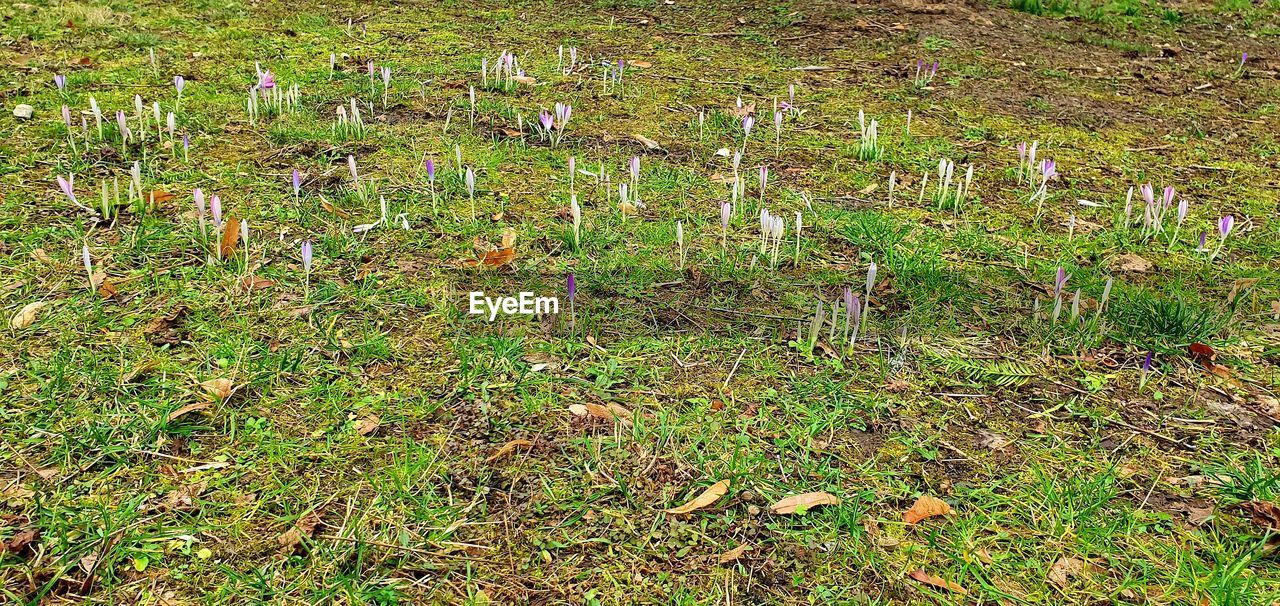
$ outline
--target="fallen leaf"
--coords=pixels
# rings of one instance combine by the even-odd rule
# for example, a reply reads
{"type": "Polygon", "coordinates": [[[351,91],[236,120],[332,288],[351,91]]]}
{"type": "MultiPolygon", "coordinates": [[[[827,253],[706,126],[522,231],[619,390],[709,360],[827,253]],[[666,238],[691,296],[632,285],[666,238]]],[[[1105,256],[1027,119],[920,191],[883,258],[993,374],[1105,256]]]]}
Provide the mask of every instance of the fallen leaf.
{"type": "Polygon", "coordinates": [[[259,290],[271,287],[275,285],[274,281],[269,279],[252,276],[247,276],[241,279],[241,286],[247,291],[259,290]]]}
{"type": "Polygon", "coordinates": [[[744,552],[754,549],[751,545],[744,543],[737,547],[719,555],[718,559],[720,564],[725,564],[739,559],[746,553],[744,552]]]}
{"type": "Polygon", "coordinates": [[[334,206],[326,200],[322,199],[321,204],[322,209],[343,219],[350,219],[350,213],[334,206]]]}
{"type": "Polygon", "coordinates": [[[518,439],[507,442],[492,455],[485,460],[491,463],[502,458],[519,448],[526,448],[534,446],[532,441],[522,439],[518,439]]]}
{"type": "Polygon", "coordinates": [[[1214,505],[1210,504],[1204,507],[1187,506],[1187,519],[1188,523],[1194,526],[1200,526],[1204,524],[1210,519],[1214,517],[1215,511],[1214,505]]]}
{"type": "Polygon", "coordinates": [[[657,141],[640,134],[636,134],[632,133],[631,137],[645,146],[646,149],[651,150],[660,150],[661,146],[657,141]]]}
{"type": "Polygon", "coordinates": [[[647,61],[639,60],[635,60],[631,61],[627,61],[626,65],[646,69],[652,67],[652,63],[647,61]]]}
{"type": "Polygon", "coordinates": [[[42,248],[36,248],[31,252],[31,256],[36,260],[42,263],[51,263],[52,261],[51,257],[49,257],[46,251],[42,248]]]}
{"type": "Polygon", "coordinates": [[[569,406],[569,411],[578,416],[590,416],[606,420],[611,422],[616,420],[625,423],[631,423],[632,413],[620,405],[613,403],[606,405],[588,403],[586,404],[574,404],[569,406]]]}
{"type": "Polygon", "coordinates": [[[219,245],[219,254],[221,259],[226,259],[232,256],[236,249],[240,235],[240,220],[233,216],[227,219],[219,245]]]}
{"type": "Polygon", "coordinates": [[[782,515],[793,514],[802,514],[815,507],[826,505],[839,505],[842,501],[837,497],[825,492],[811,492],[784,498],[771,505],[770,509],[772,513],[782,515]]]}
{"type": "Polygon", "coordinates": [[[1253,500],[1239,504],[1238,507],[1250,516],[1254,524],[1273,532],[1280,532],[1280,507],[1273,503],[1253,500]]]}
{"type": "Polygon", "coordinates": [[[169,492],[159,505],[159,509],[170,511],[188,511],[195,508],[195,500],[204,492],[207,487],[207,482],[200,482],[180,487],[169,492]]]}
{"type": "Polygon", "coordinates": [[[372,414],[360,420],[356,425],[356,430],[359,435],[364,436],[368,436],[377,430],[380,426],[380,418],[377,414],[372,414]]]}
{"type": "Polygon", "coordinates": [[[512,80],[518,83],[531,86],[537,83],[536,78],[528,76],[524,76],[516,75],[517,76],[512,76],[512,80]]]}
{"type": "Polygon", "coordinates": [[[949,514],[952,510],[950,505],[938,498],[927,495],[922,495],[903,515],[903,519],[906,524],[915,524],[922,520],[930,517],[949,514]]]}
{"type": "Polygon", "coordinates": [[[962,595],[967,595],[968,591],[958,584],[927,573],[920,569],[915,569],[908,574],[910,578],[924,584],[962,595]]]}
{"type": "Polygon", "coordinates": [[[717,482],[706,489],[696,497],[678,507],[666,510],[667,513],[674,514],[684,514],[692,512],[710,505],[718,500],[727,493],[729,486],[729,480],[725,479],[717,482]]]}
{"type": "Polygon", "coordinates": [[[184,318],[188,311],[187,306],[176,306],[167,316],[163,316],[153,319],[144,330],[143,334],[149,336],[149,342],[153,345],[178,345],[181,341],[182,337],[176,327],[180,320],[184,318]]]}
{"type": "Polygon", "coordinates": [[[11,328],[16,329],[21,329],[32,325],[41,309],[48,305],[48,301],[35,301],[26,305],[17,312],[12,318],[10,324],[11,328]]]}
{"type": "Polygon", "coordinates": [[[8,552],[16,554],[23,551],[39,537],[39,529],[28,529],[14,535],[8,540],[0,544],[0,553],[8,552]]]}
{"type": "Polygon", "coordinates": [[[1193,359],[1203,364],[1207,362],[1212,364],[1216,359],[1217,353],[1212,347],[1202,343],[1197,342],[1191,344],[1188,348],[1190,354],[1193,359]]]}
{"type": "Polygon", "coordinates": [[[978,435],[978,444],[982,446],[996,451],[1001,450],[1008,446],[1012,443],[1010,439],[1000,434],[983,430],[979,430],[978,435]]]}
{"type": "Polygon", "coordinates": [[[516,234],[514,230],[509,229],[504,232],[502,240],[502,246],[495,250],[488,250],[479,260],[466,260],[462,264],[469,267],[485,266],[490,267],[498,267],[509,263],[514,259],[515,253],[515,248],[516,234]]]}
{"type": "Polygon", "coordinates": [[[1153,265],[1148,261],[1139,255],[1132,253],[1126,253],[1117,258],[1118,268],[1123,271],[1139,272],[1146,272],[1150,270],[1153,265]]]}
{"type": "Polygon", "coordinates": [[[153,190],[149,193],[149,197],[152,206],[172,200],[176,197],[174,194],[164,191],[158,190],[153,190]]]}
{"type": "Polygon", "coordinates": [[[878,189],[878,183],[871,183],[858,192],[861,195],[866,195],[872,193],[878,189]]]}
{"type": "Polygon", "coordinates": [[[1072,578],[1083,577],[1091,571],[1091,565],[1084,561],[1076,558],[1063,557],[1056,561],[1052,566],[1047,576],[1048,580],[1058,586],[1064,588],[1068,586],[1072,578]]]}
{"type": "Polygon", "coordinates": [[[233,384],[231,380],[227,378],[215,378],[200,383],[200,385],[208,395],[218,400],[226,400],[233,392],[233,384]]]}
{"type": "Polygon", "coordinates": [[[295,524],[282,534],[277,539],[281,547],[287,550],[291,550],[302,544],[304,538],[309,539],[314,535],[315,530],[320,523],[320,519],[314,512],[310,512],[295,522],[295,524]]]}
{"type": "Polygon", "coordinates": [[[734,117],[743,118],[756,113],[756,104],[754,103],[745,104],[740,106],[736,106],[731,113],[734,117]]]}
{"type": "Polygon", "coordinates": [[[98,285],[97,292],[103,299],[110,299],[115,298],[118,294],[118,289],[104,274],[98,285]]]}
{"type": "Polygon", "coordinates": [[[189,413],[194,412],[208,408],[211,404],[208,402],[200,402],[184,406],[172,412],[168,415],[167,420],[171,422],[189,413]]]}

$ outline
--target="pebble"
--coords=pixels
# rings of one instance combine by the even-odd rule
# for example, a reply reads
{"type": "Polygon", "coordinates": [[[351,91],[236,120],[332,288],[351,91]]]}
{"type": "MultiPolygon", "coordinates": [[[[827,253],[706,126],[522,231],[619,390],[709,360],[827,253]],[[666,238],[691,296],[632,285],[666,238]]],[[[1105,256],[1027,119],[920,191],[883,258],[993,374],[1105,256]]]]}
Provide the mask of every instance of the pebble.
{"type": "Polygon", "coordinates": [[[14,116],[21,119],[30,119],[33,115],[34,109],[31,105],[25,104],[19,104],[14,108],[13,113],[14,116]]]}

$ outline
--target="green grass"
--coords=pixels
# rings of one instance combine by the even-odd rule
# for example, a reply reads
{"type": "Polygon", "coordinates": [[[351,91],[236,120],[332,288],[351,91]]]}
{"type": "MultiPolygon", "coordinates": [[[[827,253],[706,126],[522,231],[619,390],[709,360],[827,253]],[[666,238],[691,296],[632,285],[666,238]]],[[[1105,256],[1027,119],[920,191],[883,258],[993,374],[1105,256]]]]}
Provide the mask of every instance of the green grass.
{"type": "Polygon", "coordinates": [[[0,542],[0,603],[690,604],[1264,604],[1280,599],[1273,540],[1239,505],[1280,500],[1276,299],[1280,299],[1272,100],[1278,90],[1261,59],[1276,55],[1275,3],[1180,6],[1177,13],[1146,3],[1060,3],[973,8],[999,27],[914,13],[776,3],[751,7],[618,1],[576,4],[313,5],[117,2],[0,6],[6,135],[0,141],[0,304],[7,319],[41,301],[32,322],[0,332],[0,542]],[[1145,182],[1174,185],[1192,208],[1175,241],[1123,223],[1124,191],[1145,182]],[[191,193],[219,194],[224,214],[249,221],[249,242],[221,261],[202,240],[191,193]],[[114,112],[124,109],[135,132],[134,96],[174,111],[173,74],[186,77],[176,136],[123,142],[114,112]],[[74,173],[78,200],[96,208],[104,180],[126,190],[136,161],[144,190],[173,193],[153,206],[134,199],[103,222],[71,205],[54,179],[74,173]],[[560,315],[485,318],[467,313],[468,293],[559,295],[560,315]],[[858,341],[847,348],[843,308],[807,347],[814,306],[863,292],[870,263],[879,268],[858,341]],[[249,121],[245,104],[256,61],[303,95],[298,108],[249,121]],[[1060,169],[1040,212],[1016,174],[1016,143],[1035,140],[1060,169]],[[972,190],[958,212],[934,203],[939,159],[976,167],[972,190]],[[481,88],[477,70],[512,49],[536,85],[481,88]],[[571,101],[574,116],[557,147],[526,133],[536,114],[571,101]],[[718,149],[744,150],[745,194],[724,233],[718,213],[734,169],[718,149]],[[77,121],[91,94],[107,115],[100,140],[93,116],[72,149],[59,112],[66,103],[77,121]],[[776,263],[758,251],[760,206],[787,220],[776,263]],[[1230,212],[1238,226],[1215,261],[1195,249],[1197,236],[1230,212]],[[779,498],[822,490],[842,500],[795,516],[770,513],[779,498]],[[632,155],[640,155],[639,209],[623,214],[617,192],[632,155]],[[922,494],[943,498],[954,512],[907,526],[902,515],[922,494]],[[334,108],[356,98],[367,128],[363,136],[334,132],[334,108]],[[880,154],[859,160],[858,110],[879,122],[880,154]],[[497,269],[467,266],[512,232],[515,260],[497,269]],[[722,479],[727,495],[691,514],[668,513],[722,479]],[[796,107],[776,143],[771,112],[796,84],[796,107]],[[623,86],[602,90],[600,61],[627,60],[623,86]],[[920,57],[943,65],[930,87],[914,87],[910,72],[920,57]],[[568,156],[583,220],[580,247],[572,244],[568,156]],[[366,72],[368,62],[393,68],[387,106],[366,72]],[[82,246],[117,294],[95,293],[81,261],[82,246]],[[569,75],[556,72],[562,43],[591,65],[569,75]],[[736,98],[756,105],[758,122],[744,145],[736,98]],[[1050,321],[1057,268],[1070,273],[1059,321],[1050,321]],[[1233,56],[1242,31],[1257,62],[1237,77],[1233,56]],[[1226,370],[1209,372],[1188,347],[1209,344],[1226,370]],[[965,596],[911,579],[916,569],[964,587],[965,596]],[[476,173],[476,220],[455,154],[476,173]],[[580,404],[614,406],[622,418],[574,415],[580,404]],[[314,266],[306,277],[298,247],[314,242],[314,266]],[[11,118],[16,102],[34,106],[35,120],[11,118]],[[1126,255],[1142,256],[1150,269],[1122,270],[1126,255]],[[571,314],[565,296],[567,272],[578,282],[571,314]],[[762,204],[757,179],[760,164],[771,167],[762,204]],[[683,268],[675,239],[677,220],[687,241],[683,268]],[[746,544],[752,549],[723,564],[719,555],[746,544]],[[296,198],[289,180],[294,168],[306,177],[296,198]],[[423,158],[439,167],[429,188],[423,158]]]}

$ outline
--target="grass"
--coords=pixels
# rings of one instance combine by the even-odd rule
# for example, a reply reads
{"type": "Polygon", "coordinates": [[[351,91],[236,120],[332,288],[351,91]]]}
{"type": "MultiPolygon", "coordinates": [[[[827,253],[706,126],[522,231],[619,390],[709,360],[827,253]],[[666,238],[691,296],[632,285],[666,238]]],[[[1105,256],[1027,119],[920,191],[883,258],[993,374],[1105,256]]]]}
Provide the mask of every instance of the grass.
{"type": "Polygon", "coordinates": [[[0,6],[0,61],[15,68],[1,88],[8,134],[0,142],[0,305],[9,319],[38,302],[34,316],[0,331],[0,505],[0,603],[771,603],[1043,603],[1264,604],[1280,598],[1273,537],[1239,507],[1279,498],[1277,278],[1274,105],[1275,4],[1185,5],[1175,14],[1144,3],[984,6],[969,20],[861,7],[673,5],[640,2],[312,6],[116,2],[0,6]],[[1123,225],[1124,191],[1145,182],[1174,185],[1192,206],[1177,242],[1123,225]],[[839,324],[819,326],[820,347],[806,347],[814,305],[862,292],[870,263],[879,267],[859,340],[846,352],[839,324]],[[201,247],[192,190],[220,194],[224,216],[248,220],[249,238],[222,261],[201,247]],[[54,180],[74,172],[78,199],[95,208],[103,180],[127,182],[134,162],[159,202],[122,204],[107,222],[74,208],[54,180]],[[123,108],[135,132],[134,97],[174,110],[173,75],[186,77],[176,135],[122,142],[113,114],[123,108]],[[559,295],[562,314],[485,318],[467,313],[468,293],[559,295]],[[264,113],[251,126],[244,104],[257,62],[303,96],[296,112],[264,113]],[[1059,169],[1040,214],[1016,175],[1016,143],[1034,140],[1059,169]],[[740,169],[747,182],[722,248],[719,209],[734,169],[718,149],[743,149],[738,97],[758,110],[740,169]],[[934,203],[940,158],[976,171],[971,192],[957,210],[934,203]],[[510,49],[537,84],[482,89],[477,70],[510,49]],[[574,104],[563,142],[553,147],[530,133],[529,122],[559,101],[574,104]],[[90,94],[109,115],[72,149],[59,110],[88,108],[90,94]],[[758,252],[760,208],[788,220],[777,267],[758,252]],[[1230,212],[1238,226],[1215,261],[1195,249],[1197,236],[1230,212]],[[825,491],[842,502],[789,515],[770,512],[780,498],[825,491]],[[953,513],[906,525],[902,514],[923,494],[944,499],[953,513]],[[616,190],[638,154],[641,208],[621,213],[616,190]],[[879,122],[876,158],[859,159],[858,110],[879,122]],[[335,106],[362,104],[363,137],[333,129],[335,106]],[[572,245],[567,162],[575,156],[582,245],[572,245]],[[497,268],[468,266],[513,233],[515,259],[497,268]],[[668,512],[724,479],[726,495],[689,515],[668,512]],[[575,45],[589,66],[567,76],[556,72],[557,47],[575,45]],[[795,84],[795,106],[775,146],[771,112],[795,84]],[[599,62],[627,61],[622,86],[601,90],[599,62]],[[1049,320],[1057,268],[1069,273],[1062,320],[1049,320]],[[1237,40],[1219,37],[1227,24],[1258,61],[1236,76],[1237,40]],[[385,110],[380,76],[371,94],[367,64],[393,68],[385,110]],[[929,87],[911,82],[920,57],[942,65],[929,87]],[[82,246],[113,292],[98,292],[81,263],[82,246]],[[1196,342],[1213,347],[1217,371],[1189,352],[1196,342]],[[618,417],[570,412],[583,403],[624,411],[618,417]],[[1170,40],[1225,52],[1163,52],[1170,40]],[[566,313],[565,273],[577,277],[573,314],[566,313]],[[302,240],[315,243],[309,279],[298,253],[302,240]],[[462,167],[476,171],[474,222],[462,167]],[[755,176],[762,163],[772,175],[761,203],[755,176]],[[422,158],[437,165],[434,208],[422,158]],[[674,237],[679,220],[688,247],[683,269],[674,237]],[[34,120],[11,118],[14,103],[33,105],[34,120]],[[1126,271],[1126,255],[1139,255],[1150,268],[1126,271]],[[1107,278],[1115,279],[1107,308],[1097,312],[1107,278]],[[1078,289],[1082,321],[1066,321],[1078,289]],[[295,168],[305,176],[297,198],[289,181],[295,168]],[[804,216],[798,255],[792,217],[804,216]],[[945,583],[914,581],[916,569],[945,583]]]}

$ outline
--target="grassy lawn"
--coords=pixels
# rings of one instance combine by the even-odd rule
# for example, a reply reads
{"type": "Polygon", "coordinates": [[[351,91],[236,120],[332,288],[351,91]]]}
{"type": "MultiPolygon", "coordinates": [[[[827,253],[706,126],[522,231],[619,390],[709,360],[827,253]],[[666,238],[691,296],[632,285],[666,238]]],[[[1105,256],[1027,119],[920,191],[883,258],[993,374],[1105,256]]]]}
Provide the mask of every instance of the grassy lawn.
{"type": "Polygon", "coordinates": [[[997,0],[972,4],[649,1],[366,3],[31,1],[0,6],[0,435],[0,604],[214,604],[1272,604],[1280,600],[1280,371],[1280,3],[997,0]],[[470,314],[475,292],[559,298],[556,314],[470,314]]]}

